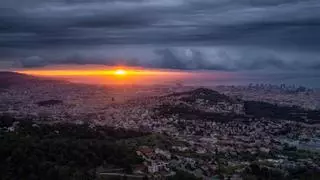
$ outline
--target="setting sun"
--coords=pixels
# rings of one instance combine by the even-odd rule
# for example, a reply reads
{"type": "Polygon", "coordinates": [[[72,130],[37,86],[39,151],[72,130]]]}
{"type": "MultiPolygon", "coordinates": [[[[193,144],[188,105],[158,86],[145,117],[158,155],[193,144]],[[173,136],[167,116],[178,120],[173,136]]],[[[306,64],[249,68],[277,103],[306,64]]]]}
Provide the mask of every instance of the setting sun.
{"type": "Polygon", "coordinates": [[[114,71],[114,74],[117,75],[126,75],[127,73],[127,71],[122,69],[118,69],[114,71]]]}

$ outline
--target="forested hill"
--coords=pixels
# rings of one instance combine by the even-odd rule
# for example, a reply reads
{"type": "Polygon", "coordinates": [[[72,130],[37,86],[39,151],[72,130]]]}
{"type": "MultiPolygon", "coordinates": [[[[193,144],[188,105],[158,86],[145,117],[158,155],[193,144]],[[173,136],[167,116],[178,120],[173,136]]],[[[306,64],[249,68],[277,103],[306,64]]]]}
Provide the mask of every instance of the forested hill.
{"type": "Polygon", "coordinates": [[[55,124],[51,125],[45,124],[37,124],[31,121],[18,121],[9,117],[0,117],[0,179],[6,180],[13,179],[35,180],[78,179],[95,179],[95,168],[102,166],[123,168],[128,171],[132,170],[130,165],[141,163],[141,159],[137,157],[135,151],[122,144],[117,144],[116,140],[143,136],[148,134],[139,132],[120,129],[115,129],[107,127],[97,127],[87,124],[80,125],[70,124],[55,124]]]}

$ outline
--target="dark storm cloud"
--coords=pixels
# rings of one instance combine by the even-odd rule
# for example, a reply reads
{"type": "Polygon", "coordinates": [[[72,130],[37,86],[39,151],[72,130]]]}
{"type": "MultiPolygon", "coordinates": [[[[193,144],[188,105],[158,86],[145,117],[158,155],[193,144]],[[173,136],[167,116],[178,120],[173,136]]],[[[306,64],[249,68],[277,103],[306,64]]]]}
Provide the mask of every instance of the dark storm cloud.
{"type": "Polygon", "coordinates": [[[61,56],[57,58],[57,57],[50,56],[52,57],[32,56],[18,59],[17,63],[22,67],[27,68],[43,67],[47,65],[69,64],[84,65],[90,64],[103,65],[107,65],[111,66],[116,65],[137,66],[143,66],[144,64],[139,63],[138,59],[130,58],[123,59],[119,58],[113,58],[107,57],[103,58],[98,56],[88,56],[81,54],[75,54],[73,55],[61,56]]]}
{"type": "MultiPolygon", "coordinates": [[[[30,1],[30,4],[38,2],[32,6],[25,3],[21,5],[15,0],[15,4],[6,0],[1,2],[2,6],[0,17],[1,26],[0,32],[20,38],[5,38],[0,41],[1,46],[20,46],[32,45],[37,46],[79,45],[87,43],[91,45],[96,44],[138,44],[159,43],[166,44],[170,43],[177,44],[185,43],[194,44],[198,43],[215,44],[227,43],[225,44],[242,43],[255,45],[264,44],[267,36],[271,45],[280,43],[288,45],[294,45],[311,44],[310,38],[305,39],[300,37],[313,35],[318,40],[320,36],[318,32],[320,16],[319,10],[320,2],[316,1],[291,1],[241,0],[236,2],[225,0],[210,1],[206,0],[201,1],[185,0],[165,0],[160,2],[155,0],[143,1],[102,1],[98,0],[87,3],[80,1],[65,1],[65,3],[52,3],[55,1],[30,1]],[[31,36],[22,36],[23,33],[31,36]]],[[[313,45],[320,47],[320,41],[313,40],[313,45]]]]}
{"type": "Polygon", "coordinates": [[[181,54],[180,55],[174,50],[166,48],[168,49],[158,50],[156,52],[160,57],[160,63],[159,67],[164,68],[180,69],[191,70],[199,69],[206,70],[220,70],[227,71],[250,70],[275,69],[280,70],[305,70],[318,69],[320,63],[314,62],[310,64],[305,64],[295,61],[288,61],[287,59],[283,59],[275,54],[269,53],[257,53],[253,51],[247,51],[237,56],[239,58],[231,58],[228,52],[222,51],[217,51],[216,56],[223,61],[219,62],[211,61],[210,56],[206,57],[200,52],[196,50],[188,49],[189,55],[181,54]]]}
{"type": "Polygon", "coordinates": [[[205,46],[213,48],[217,46],[230,46],[237,50],[243,47],[253,47],[252,51],[256,49],[273,49],[295,53],[300,52],[310,59],[307,68],[317,68],[319,63],[316,55],[305,55],[309,53],[317,53],[320,49],[320,1],[315,0],[210,0],[94,0],[89,2],[80,0],[67,0],[63,1],[45,0],[1,0],[0,5],[0,51],[1,59],[15,57],[23,67],[32,67],[43,66],[47,64],[64,64],[68,63],[85,64],[124,64],[163,68],[188,69],[239,70],[249,70],[271,68],[293,70],[297,68],[292,61],[288,61],[289,55],[285,57],[275,53],[264,53],[268,51],[250,52],[242,53],[237,58],[227,50],[213,57],[205,56],[201,48],[193,49],[188,56],[181,55],[170,48],[155,48],[153,56],[147,57],[149,62],[139,60],[125,53],[125,60],[111,55],[107,57],[87,51],[90,54],[80,53],[66,53],[66,51],[76,48],[84,49],[112,45],[141,45],[145,46],[158,45],[170,47],[189,46],[205,46]],[[52,49],[58,55],[42,55],[52,49]]]}
{"type": "Polygon", "coordinates": [[[19,61],[23,67],[29,68],[32,67],[30,68],[37,67],[42,67],[48,64],[49,63],[42,58],[38,56],[30,56],[32,57],[28,57],[24,59],[22,59],[19,61]]]}
{"type": "Polygon", "coordinates": [[[75,52],[59,55],[49,55],[53,53],[44,53],[43,56],[30,56],[17,59],[18,64],[25,68],[40,67],[48,65],[67,64],[73,64],[84,65],[88,64],[107,65],[111,66],[116,65],[137,66],[141,67],[173,69],[186,70],[207,70],[230,71],[251,71],[255,70],[278,71],[290,71],[294,72],[303,71],[320,71],[320,58],[316,53],[313,55],[302,55],[298,53],[294,54],[283,54],[275,52],[249,48],[243,49],[228,49],[224,48],[216,49],[198,47],[194,48],[183,48],[162,48],[153,50],[151,49],[147,50],[143,49],[142,52],[148,54],[146,59],[142,56],[132,55],[137,50],[130,50],[123,48],[117,50],[122,54],[128,54],[128,57],[122,56],[121,59],[119,54],[112,54],[113,50],[105,52],[89,51],[82,50],[75,52]]]}
{"type": "Polygon", "coordinates": [[[219,70],[231,70],[230,68],[225,65],[216,63],[217,64],[211,63],[210,64],[210,60],[206,59],[205,58],[201,52],[196,50],[191,49],[187,49],[185,53],[183,55],[181,52],[179,56],[178,52],[173,49],[166,48],[166,49],[155,50],[155,54],[157,54],[159,59],[157,67],[169,69],[173,69],[192,70],[202,69],[219,70]]]}

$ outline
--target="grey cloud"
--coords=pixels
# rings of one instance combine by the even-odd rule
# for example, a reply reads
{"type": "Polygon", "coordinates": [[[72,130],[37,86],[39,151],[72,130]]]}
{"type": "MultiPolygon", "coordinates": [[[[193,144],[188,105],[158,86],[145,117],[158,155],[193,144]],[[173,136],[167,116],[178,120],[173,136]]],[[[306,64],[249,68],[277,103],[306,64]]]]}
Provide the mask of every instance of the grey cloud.
{"type": "Polygon", "coordinates": [[[287,62],[279,57],[273,54],[263,53],[265,54],[259,54],[252,52],[247,52],[241,55],[237,58],[232,58],[227,52],[223,51],[218,51],[215,57],[205,57],[201,52],[196,50],[188,49],[190,55],[188,56],[184,54],[179,54],[174,50],[166,48],[168,49],[158,50],[156,52],[160,57],[160,62],[161,62],[159,67],[164,68],[180,69],[189,70],[199,69],[206,70],[220,70],[229,71],[250,70],[273,69],[290,70],[294,69],[293,63],[287,62]],[[217,57],[220,59],[220,63],[213,58],[217,57]]]}
{"type": "Polygon", "coordinates": [[[97,65],[107,65],[111,66],[115,65],[136,66],[140,66],[139,60],[133,58],[129,59],[117,58],[104,58],[92,56],[84,56],[76,54],[75,55],[57,58],[49,57],[32,56],[20,59],[18,61],[17,65],[21,67],[27,68],[31,68],[42,67],[49,65],[65,65],[69,64],[76,65],[86,65],[90,64],[97,65]]]}
{"type": "Polygon", "coordinates": [[[158,67],[161,68],[174,69],[191,70],[195,70],[199,69],[206,70],[204,69],[211,70],[226,70],[230,69],[226,65],[220,64],[205,58],[202,53],[198,50],[192,49],[186,49],[182,51],[184,52],[179,52],[175,49],[164,48],[166,49],[155,50],[155,54],[159,56],[156,62],[158,61],[158,67]]]}
{"type": "Polygon", "coordinates": [[[22,47],[31,46],[78,46],[112,44],[187,44],[230,44],[239,43],[251,45],[279,45],[292,46],[301,45],[305,43],[314,45],[319,48],[320,42],[316,41],[311,42],[309,38],[305,39],[299,38],[313,33],[317,40],[320,39],[318,34],[320,15],[320,1],[264,1],[241,0],[236,2],[227,0],[207,1],[183,0],[158,2],[154,0],[146,1],[103,1],[97,0],[87,4],[82,1],[65,1],[65,3],[58,3],[38,2],[34,7],[25,5],[4,9],[0,14],[0,32],[10,33],[20,37],[18,41],[17,38],[0,38],[0,46],[18,46],[22,47]],[[34,37],[21,36],[21,33],[30,33],[34,37]],[[264,37],[272,38],[267,41],[264,37]]]}
{"type": "Polygon", "coordinates": [[[140,65],[138,60],[136,59],[130,58],[110,58],[92,57],[83,57],[80,55],[74,55],[74,56],[63,58],[59,60],[51,60],[52,63],[63,64],[73,64],[84,65],[88,64],[105,65],[111,65],[109,66],[116,65],[137,66],[139,66],[140,65]]]}
{"type": "Polygon", "coordinates": [[[1,0],[0,5],[0,59],[20,59],[22,66],[26,67],[43,66],[47,64],[103,64],[108,65],[123,64],[135,66],[182,69],[190,70],[203,69],[231,71],[267,69],[269,68],[286,70],[305,69],[319,69],[318,57],[320,45],[320,1],[316,0],[221,0],[162,0],[94,0],[89,2],[80,0],[51,1],[35,0],[1,0]],[[102,53],[88,52],[84,53],[71,52],[75,49],[91,49],[109,46],[124,46],[122,45],[151,46],[162,46],[170,48],[154,48],[158,50],[151,50],[150,56],[143,59],[133,56],[132,52],[121,55],[107,55],[102,53]],[[227,50],[222,50],[209,56],[199,48],[193,48],[186,53],[169,47],[206,46],[208,47],[229,46],[242,52],[235,56],[227,50]],[[267,53],[268,49],[288,52],[292,54],[315,54],[300,57],[308,57],[308,63],[304,64],[302,59],[296,59],[292,56],[281,57],[276,53],[267,53]],[[255,47],[250,51],[242,51],[242,47],[255,47]],[[49,54],[51,50],[55,52],[56,56],[49,54]],[[255,49],[266,49],[255,53],[255,49]],[[289,57],[295,60],[288,61],[289,57]]]}
{"type": "Polygon", "coordinates": [[[262,49],[252,48],[243,49],[219,47],[203,48],[185,48],[181,47],[173,48],[164,48],[146,49],[141,51],[149,55],[145,57],[139,56],[139,53],[134,54],[135,50],[128,49],[119,47],[104,53],[99,51],[86,51],[70,52],[56,56],[54,52],[48,52],[41,55],[20,59],[20,64],[24,67],[38,67],[55,64],[76,64],[83,65],[87,64],[108,65],[115,65],[138,66],[152,68],[179,69],[180,70],[208,70],[231,71],[254,71],[258,70],[271,71],[289,71],[293,72],[298,71],[310,71],[319,70],[319,64],[320,60],[317,56],[317,54],[311,55],[307,54],[298,56],[294,54],[288,53],[289,54],[270,51],[266,51],[262,49]],[[118,50],[118,54],[114,52],[118,50]]]}
{"type": "Polygon", "coordinates": [[[19,62],[20,62],[22,67],[30,68],[31,66],[31,68],[36,67],[42,67],[48,65],[48,61],[47,63],[42,57],[36,56],[30,56],[32,57],[28,57],[20,60],[19,62]]]}
{"type": "Polygon", "coordinates": [[[154,52],[160,56],[161,56],[160,65],[161,68],[165,68],[180,69],[185,69],[185,65],[180,58],[177,57],[171,50],[167,49],[163,49],[159,50],[158,50],[154,52]]]}

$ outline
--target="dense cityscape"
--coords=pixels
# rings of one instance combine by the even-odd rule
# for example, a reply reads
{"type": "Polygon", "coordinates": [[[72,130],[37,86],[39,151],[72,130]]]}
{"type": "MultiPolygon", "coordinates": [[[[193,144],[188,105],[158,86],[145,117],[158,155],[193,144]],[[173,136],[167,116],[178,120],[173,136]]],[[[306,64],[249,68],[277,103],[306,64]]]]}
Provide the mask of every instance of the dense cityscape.
{"type": "MultiPolygon", "coordinates": [[[[115,178],[150,179],[185,179],[190,178],[213,179],[318,179],[320,174],[320,127],[319,94],[318,90],[282,85],[277,86],[271,85],[197,87],[179,85],[131,86],[104,86],[77,84],[61,81],[45,80],[14,73],[6,73],[7,81],[0,90],[1,136],[32,136],[36,135],[41,139],[50,135],[58,139],[67,135],[69,130],[64,134],[66,127],[75,129],[73,135],[81,140],[84,135],[94,139],[109,138],[123,149],[127,149],[136,160],[123,159],[123,164],[117,163],[113,160],[102,160],[86,169],[87,174],[81,176],[89,178],[111,179],[115,178]],[[39,131],[39,128],[46,128],[53,132],[39,131]],[[18,83],[22,81],[27,83],[18,83]]],[[[36,177],[25,177],[25,179],[41,179],[49,177],[48,173],[36,177]]],[[[63,173],[59,176],[60,171],[58,167],[56,178],[67,179],[63,173]]],[[[7,158],[2,164],[7,168],[12,162],[7,158]]],[[[12,177],[6,173],[2,173],[2,179],[11,179],[12,177]]],[[[70,170],[72,176],[76,177],[77,173],[70,170]]],[[[51,159],[50,163],[57,163],[56,159],[51,159]]],[[[2,141],[3,145],[8,142],[2,141]]]]}
{"type": "Polygon", "coordinates": [[[320,180],[320,0],[0,0],[0,180],[320,180]]]}

